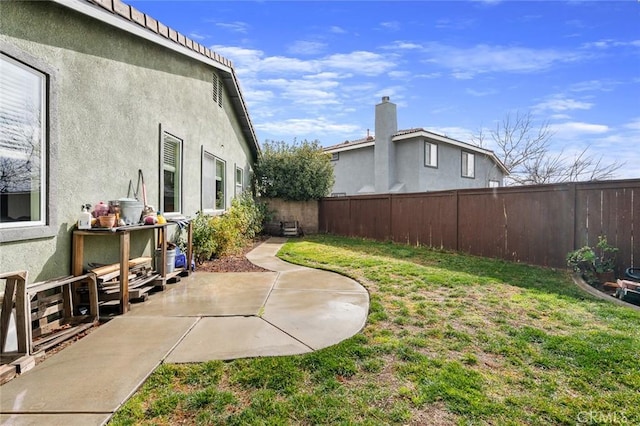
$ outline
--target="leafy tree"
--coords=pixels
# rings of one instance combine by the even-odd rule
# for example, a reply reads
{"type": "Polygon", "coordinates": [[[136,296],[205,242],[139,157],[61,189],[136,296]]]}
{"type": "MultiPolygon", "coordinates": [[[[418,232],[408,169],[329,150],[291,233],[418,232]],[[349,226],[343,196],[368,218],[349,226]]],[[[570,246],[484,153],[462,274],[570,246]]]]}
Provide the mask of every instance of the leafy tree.
{"type": "Polygon", "coordinates": [[[563,152],[557,153],[552,152],[550,144],[554,134],[548,123],[544,122],[538,128],[534,124],[530,112],[522,114],[518,112],[514,115],[508,113],[502,121],[498,122],[494,130],[489,130],[488,134],[483,130],[472,136],[472,142],[478,146],[491,148],[509,171],[510,175],[505,178],[505,184],[513,185],[541,184],[611,179],[624,164],[618,162],[604,163],[602,157],[597,157],[589,153],[587,147],[572,158],[566,156],[563,152]]]}
{"type": "Polygon", "coordinates": [[[270,198],[282,198],[286,200],[303,201],[322,198],[328,195],[334,183],[334,176],[329,154],[324,153],[318,141],[305,141],[298,143],[288,144],[284,142],[267,141],[263,146],[262,153],[258,160],[254,175],[256,192],[259,196],[270,198]]]}

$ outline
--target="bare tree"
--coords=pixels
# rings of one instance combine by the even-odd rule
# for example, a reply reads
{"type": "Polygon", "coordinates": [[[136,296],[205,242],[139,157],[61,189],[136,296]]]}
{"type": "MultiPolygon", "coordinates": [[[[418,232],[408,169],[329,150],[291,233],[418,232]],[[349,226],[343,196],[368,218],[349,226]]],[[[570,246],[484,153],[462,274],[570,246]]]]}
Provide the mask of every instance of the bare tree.
{"type": "Polygon", "coordinates": [[[515,116],[509,112],[502,121],[497,124],[495,130],[490,130],[488,134],[481,130],[471,137],[471,141],[478,146],[493,149],[497,156],[511,174],[505,178],[505,185],[520,185],[554,183],[611,179],[624,164],[619,162],[604,163],[602,156],[598,157],[590,154],[587,147],[572,158],[568,157],[563,151],[556,153],[552,152],[550,144],[554,134],[547,121],[535,128],[530,112],[524,113],[516,112],[515,116]],[[488,137],[492,146],[486,146],[488,137]]]}

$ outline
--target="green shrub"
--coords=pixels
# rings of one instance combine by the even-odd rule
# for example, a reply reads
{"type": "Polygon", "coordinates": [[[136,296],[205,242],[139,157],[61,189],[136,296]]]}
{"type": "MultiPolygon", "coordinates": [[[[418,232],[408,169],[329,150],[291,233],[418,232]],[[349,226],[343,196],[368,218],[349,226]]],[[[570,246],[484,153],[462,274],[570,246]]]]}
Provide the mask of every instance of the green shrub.
{"type": "Polygon", "coordinates": [[[201,211],[198,211],[195,218],[192,222],[193,251],[195,260],[198,264],[202,264],[205,261],[211,258],[216,249],[215,243],[213,239],[214,230],[211,221],[212,218],[201,211]]]}
{"type": "Polygon", "coordinates": [[[193,248],[196,261],[200,264],[214,257],[219,257],[236,252],[261,232],[266,212],[266,206],[261,203],[256,203],[251,194],[246,193],[232,200],[230,210],[219,216],[209,216],[199,211],[193,221],[193,248]]]}
{"type": "Polygon", "coordinates": [[[322,198],[329,194],[334,183],[334,176],[329,154],[324,152],[318,141],[310,142],[306,140],[298,144],[294,141],[291,145],[284,142],[266,141],[262,148],[262,153],[256,165],[254,177],[254,182],[257,193],[261,196],[267,198],[281,198],[294,201],[305,201],[322,198]]]}

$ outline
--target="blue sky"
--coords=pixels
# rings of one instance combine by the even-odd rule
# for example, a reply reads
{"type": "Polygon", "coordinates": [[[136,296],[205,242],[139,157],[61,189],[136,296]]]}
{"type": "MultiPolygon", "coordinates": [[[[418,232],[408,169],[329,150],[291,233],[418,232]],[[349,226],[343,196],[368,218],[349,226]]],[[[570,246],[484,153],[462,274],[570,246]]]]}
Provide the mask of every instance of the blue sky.
{"type": "Polygon", "coordinates": [[[385,95],[398,105],[399,129],[422,127],[466,142],[482,128],[491,129],[509,113],[531,113],[536,123],[548,122],[554,132],[552,149],[569,157],[589,146],[589,152],[605,162],[627,162],[617,174],[617,178],[640,178],[640,2],[634,0],[620,1],[353,1],[147,1],[128,1],[129,4],[233,61],[258,140],[318,140],[325,146],[365,137],[368,128],[374,131],[374,106],[385,95]]]}

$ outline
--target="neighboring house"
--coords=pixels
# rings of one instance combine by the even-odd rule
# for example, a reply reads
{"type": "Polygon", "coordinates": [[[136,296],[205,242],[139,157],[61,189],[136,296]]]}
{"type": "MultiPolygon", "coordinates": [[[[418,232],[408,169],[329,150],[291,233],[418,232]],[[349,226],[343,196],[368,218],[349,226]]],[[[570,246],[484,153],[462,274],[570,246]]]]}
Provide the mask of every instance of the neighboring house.
{"type": "MultiPolygon", "coordinates": [[[[169,218],[194,216],[198,210],[214,214],[229,208],[232,198],[247,187],[260,148],[231,62],[152,18],[117,0],[54,0],[50,1],[0,1],[0,243],[0,272],[28,270],[30,282],[70,274],[71,256],[71,233],[84,203],[94,204],[127,197],[130,179],[136,185],[139,168],[144,174],[148,202],[169,218]]],[[[152,252],[149,242],[131,241],[133,251],[152,252]]],[[[119,254],[105,251],[102,261],[116,261],[119,254]]],[[[108,238],[97,242],[101,246],[110,243],[108,238]]]]}
{"type": "Polygon", "coordinates": [[[335,182],[332,192],[333,196],[375,193],[390,193],[421,192],[454,189],[503,186],[503,177],[509,173],[492,151],[484,149],[419,128],[398,131],[396,105],[389,101],[389,97],[383,97],[382,102],[375,107],[375,135],[360,140],[350,141],[325,148],[325,152],[331,153],[334,166],[335,182]]]}

